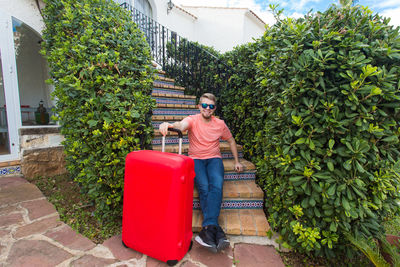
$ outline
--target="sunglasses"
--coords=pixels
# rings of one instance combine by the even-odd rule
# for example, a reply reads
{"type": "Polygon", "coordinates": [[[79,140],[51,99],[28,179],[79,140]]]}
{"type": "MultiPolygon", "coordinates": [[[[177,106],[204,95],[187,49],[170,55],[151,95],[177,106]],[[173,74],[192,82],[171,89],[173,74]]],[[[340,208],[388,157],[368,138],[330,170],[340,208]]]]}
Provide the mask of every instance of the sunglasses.
{"type": "Polygon", "coordinates": [[[202,103],[201,105],[203,109],[207,109],[208,106],[210,109],[214,109],[215,107],[215,105],[214,104],[210,104],[202,103]]]}

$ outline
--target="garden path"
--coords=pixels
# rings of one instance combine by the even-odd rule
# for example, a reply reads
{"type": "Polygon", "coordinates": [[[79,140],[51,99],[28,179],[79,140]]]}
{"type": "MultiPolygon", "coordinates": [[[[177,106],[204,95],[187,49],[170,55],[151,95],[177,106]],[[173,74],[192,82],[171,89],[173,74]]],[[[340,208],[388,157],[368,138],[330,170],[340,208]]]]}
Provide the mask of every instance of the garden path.
{"type": "MultiPolygon", "coordinates": [[[[121,236],[113,236],[102,244],[96,244],[85,237],[77,233],[68,226],[59,220],[59,215],[52,204],[51,205],[37,187],[23,178],[24,177],[0,177],[0,266],[57,266],[61,267],[68,266],[78,266],[82,267],[91,266],[166,266],[166,264],[123,246],[121,240],[121,236]]],[[[233,236],[228,236],[231,243],[230,247],[218,254],[213,254],[194,242],[193,247],[176,266],[192,267],[197,266],[219,266],[256,267],[260,266],[273,267],[284,267],[283,262],[273,246],[263,243],[267,239],[243,239],[233,236]]]]}

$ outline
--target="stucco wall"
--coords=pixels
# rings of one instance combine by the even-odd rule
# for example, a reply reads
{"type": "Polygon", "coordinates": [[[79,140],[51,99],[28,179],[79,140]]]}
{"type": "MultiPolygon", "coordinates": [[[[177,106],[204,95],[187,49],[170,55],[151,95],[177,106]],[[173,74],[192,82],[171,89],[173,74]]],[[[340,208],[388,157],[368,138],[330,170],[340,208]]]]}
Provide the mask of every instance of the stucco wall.
{"type": "MultiPolygon", "coordinates": [[[[34,29],[36,32],[41,33],[44,28],[44,24],[42,18],[40,14],[35,0],[0,0],[0,10],[9,15],[13,16],[22,21],[34,29]]],[[[43,3],[42,0],[39,0],[40,7],[43,7],[43,3]]]]}
{"type": "Polygon", "coordinates": [[[170,30],[175,32],[179,35],[190,40],[194,40],[195,34],[195,28],[196,18],[185,12],[181,9],[175,7],[167,13],[167,5],[168,1],[164,0],[159,0],[155,2],[157,12],[157,16],[153,18],[163,26],[167,27],[170,30]]]}
{"type": "Polygon", "coordinates": [[[205,45],[212,46],[221,52],[225,52],[231,50],[236,46],[251,41],[253,37],[259,38],[258,37],[262,36],[263,30],[260,30],[263,26],[261,22],[251,18],[247,17],[247,13],[253,16],[246,8],[218,8],[196,7],[186,7],[182,7],[198,17],[194,24],[195,24],[194,32],[195,36],[193,40],[205,45]]]}
{"type": "Polygon", "coordinates": [[[265,25],[261,24],[255,16],[249,11],[245,13],[244,22],[242,42],[244,43],[253,42],[253,38],[259,38],[264,34],[265,30],[265,25]]]}

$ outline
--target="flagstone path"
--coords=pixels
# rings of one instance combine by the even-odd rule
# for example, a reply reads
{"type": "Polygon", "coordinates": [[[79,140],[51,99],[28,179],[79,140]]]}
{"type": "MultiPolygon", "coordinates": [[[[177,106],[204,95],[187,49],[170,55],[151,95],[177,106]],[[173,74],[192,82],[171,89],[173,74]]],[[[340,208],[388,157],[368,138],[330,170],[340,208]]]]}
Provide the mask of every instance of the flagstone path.
{"type": "MultiPolygon", "coordinates": [[[[19,267],[74,266],[86,267],[93,266],[144,266],[148,267],[167,266],[166,264],[128,248],[123,247],[120,236],[111,237],[102,244],[96,244],[85,237],[77,233],[67,225],[59,220],[59,215],[52,204],[48,202],[38,188],[21,177],[1,177],[0,182],[0,267],[19,267]]],[[[244,240],[239,237],[229,236],[232,245],[222,252],[217,254],[209,252],[194,242],[192,248],[176,266],[192,267],[197,266],[218,266],[256,267],[260,266],[273,267],[284,267],[283,262],[270,240],[262,237],[256,237],[252,239],[244,240]]]]}

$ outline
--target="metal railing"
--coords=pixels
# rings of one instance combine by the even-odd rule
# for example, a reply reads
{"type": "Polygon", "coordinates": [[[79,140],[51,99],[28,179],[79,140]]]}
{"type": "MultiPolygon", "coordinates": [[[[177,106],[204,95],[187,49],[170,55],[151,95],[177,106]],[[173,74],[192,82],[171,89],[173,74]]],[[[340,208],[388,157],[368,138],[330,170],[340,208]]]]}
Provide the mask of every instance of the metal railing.
{"type": "Polygon", "coordinates": [[[185,87],[187,94],[195,95],[198,97],[205,92],[211,92],[219,97],[223,88],[227,86],[231,71],[229,67],[222,60],[217,53],[213,54],[211,49],[208,50],[197,43],[189,41],[181,36],[155,21],[126,3],[120,5],[131,12],[133,20],[144,34],[150,46],[153,60],[158,63],[169,77],[174,78],[178,85],[185,87]]]}

